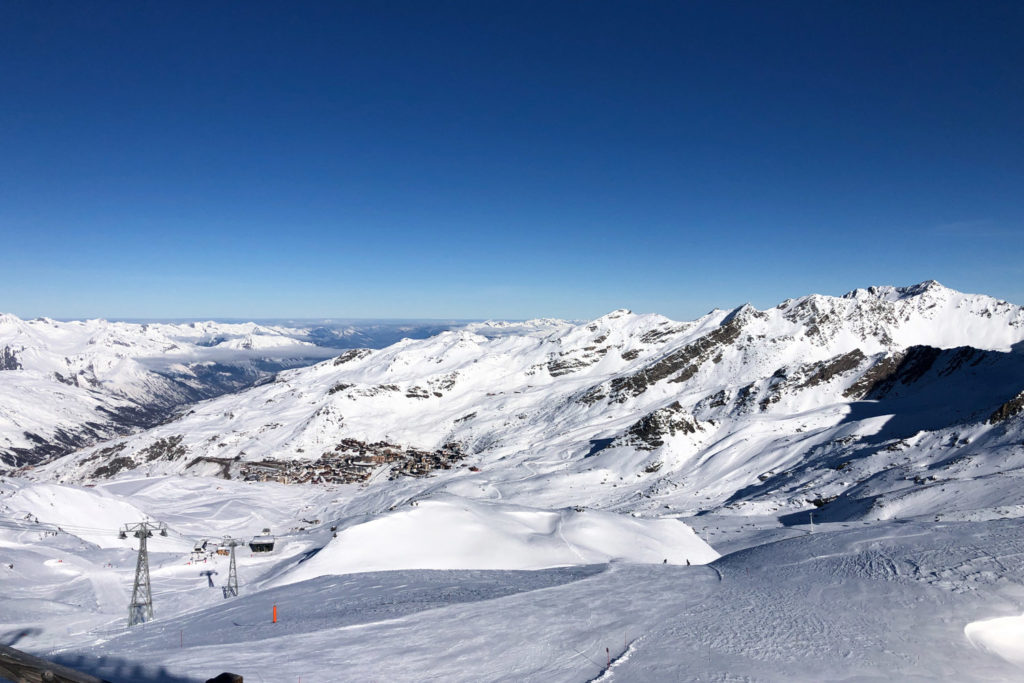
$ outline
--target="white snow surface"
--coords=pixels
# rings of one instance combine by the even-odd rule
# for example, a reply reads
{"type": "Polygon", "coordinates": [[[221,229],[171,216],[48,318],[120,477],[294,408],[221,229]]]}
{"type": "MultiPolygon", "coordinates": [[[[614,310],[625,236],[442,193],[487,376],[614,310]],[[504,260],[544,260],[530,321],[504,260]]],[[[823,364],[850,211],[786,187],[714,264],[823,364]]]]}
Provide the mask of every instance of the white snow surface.
{"type": "Polygon", "coordinates": [[[314,556],[276,583],[291,583],[324,575],[400,569],[535,569],[582,564],[597,564],[620,560],[643,563],[704,564],[718,558],[718,554],[685,525],[675,520],[643,519],[597,511],[579,512],[569,509],[550,511],[446,496],[416,502],[399,510],[345,529],[314,556]]]}
{"type": "Polygon", "coordinates": [[[800,512],[813,500],[838,502],[829,509],[844,517],[886,517],[944,512],[944,479],[964,480],[961,510],[975,511],[1023,503],[1008,472],[1024,465],[1020,416],[997,424],[988,421],[999,406],[1024,390],[1024,308],[979,295],[965,295],[929,281],[913,287],[860,289],[844,297],[807,296],[762,312],[747,306],[684,323],[619,310],[583,325],[546,320],[512,324],[480,323],[422,340],[406,340],[381,350],[367,350],[280,374],[275,382],[197,404],[182,418],[116,442],[116,455],[101,456],[109,442],[40,467],[34,476],[68,482],[95,480],[112,456],[151,476],[216,471],[219,466],[195,465],[199,457],[236,463],[266,460],[310,462],[339,451],[346,439],[430,450],[456,443],[467,456],[458,466],[416,483],[373,477],[360,495],[399,503],[421,493],[442,491],[465,498],[505,500],[544,509],[574,506],[651,514],[670,509],[685,514],[726,507],[749,514],[800,512]],[[151,458],[152,445],[179,438],[183,452],[172,458],[151,458]],[[895,371],[902,372],[878,398],[863,393],[895,371]]]}
{"type": "Polygon", "coordinates": [[[297,338],[308,332],[304,329],[244,324],[205,322],[181,324],[110,322],[102,319],[63,322],[45,318],[24,320],[9,314],[0,314],[0,455],[51,443],[66,445],[77,440],[96,441],[98,436],[111,435],[111,413],[154,405],[172,405],[186,401],[190,390],[203,388],[196,378],[196,367],[217,362],[238,363],[266,358],[319,359],[336,353],[297,338]]]}
{"type": "Polygon", "coordinates": [[[1024,669],[1024,616],[1010,616],[971,622],[965,626],[965,634],[970,642],[976,647],[1000,657],[1024,669]]]}
{"type": "MultiPolygon", "coordinates": [[[[340,680],[570,681],[781,680],[1011,680],[1024,675],[1012,636],[1024,602],[1024,533],[1017,519],[950,523],[927,520],[781,525],[775,519],[736,517],[695,518],[727,553],[708,565],[637,563],[624,559],[526,571],[416,568],[348,573],[344,553],[371,558],[382,544],[407,541],[425,528],[417,519],[453,525],[453,535],[497,535],[495,554],[502,555],[511,536],[518,536],[516,562],[539,529],[541,537],[562,512],[437,497],[373,519],[353,505],[350,487],[289,486],[185,477],[122,478],[87,490],[15,479],[0,479],[0,631],[12,645],[119,683],[203,681],[226,669],[254,680],[325,682],[340,680]],[[128,501],[141,514],[168,522],[172,535],[149,539],[155,620],[128,630],[124,625],[135,560],[131,540],[105,547],[23,517],[18,501],[37,500],[34,509],[45,509],[54,492],[128,501]],[[239,597],[222,598],[228,559],[214,554],[195,562],[185,540],[257,534],[265,524],[274,530],[278,542],[272,554],[238,553],[239,597]],[[391,520],[400,528],[379,535],[346,532],[372,529],[372,519],[391,520]]],[[[639,548],[653,535],[663,543],[692,543],[692,536],[615,522],[607,512],[594,525],[595,535],[636,533],[639,548]]],[[[426,540],[407,543],[402,564],[430,563],[434,556],[426,540]]],[[[488,553],[484,544],[452,560],[488,553]]],[[[95,532],[120,516],[97,517],[95,532]]],[[[680,520],[665,518],[662,525],[686,529],[680,520]]],[[[576,513],[581,522],[594,512],[576,513]]]]}
{"type": "Polygon", "coordinates": [[[12,514],[15,518],[38,520],[39,524],[65,531],[102,548],[123,547],[127,545],[108,532],[112,529],[120,529],[122,525],[148,519],[146,515],[127,500],[106,494],[101,490],[91,489],[76,489],[53,485],[41,484],[19,489],[5,501],[5,512],[12,514]]]}
{"type": "Polygon", "coordinates": [[[811,295],[762,312],[747,306],[684,323],[619,310],[583,325],[559,321],[489,322],[281,373],[275,382],[197,404],[179,420],[58,459],[18,478],[0,478],[0,632],[9,644],[115,681],[200,682],[226,670],[264,681],[357,681],[1012,680],[1024,677],[1018,634],[1024,608],[1024,415],[1016,409],[1023,387],[1024,308],[926,283],[912,287],[860,289],[840,298],[811,295]],[[430,450],[458,442],[466,458],[422,477],[396,476],[386,464],[361,484],[287,484],[201,477],[198,457],[218,458],[236,476],[240,463],[268,459],[312,462],[347,439],[430,450]],[[135,564],[134,539],[117,539],[118,525],[147,518],[168,523],[171,535],[150,539],[155,621],[128,630],[125,618],[135,564]],[[223,598],[228,559],[188,552],[199,539],[252,538],[267,526],[277,541],[271,554],[238,551],[239,597],[223,598]],[[97,473],[115,458],[132,463],[111,480],[97,473]],[[153,457],[152,445],[176,441],[185,452],[153,457]]]}

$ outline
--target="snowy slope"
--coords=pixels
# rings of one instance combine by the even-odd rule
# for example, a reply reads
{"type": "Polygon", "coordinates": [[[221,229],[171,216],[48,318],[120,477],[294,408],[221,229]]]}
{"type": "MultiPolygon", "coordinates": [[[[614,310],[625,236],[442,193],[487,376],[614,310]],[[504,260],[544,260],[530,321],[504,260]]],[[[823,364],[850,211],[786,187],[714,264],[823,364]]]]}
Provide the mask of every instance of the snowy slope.
{"type": "Polygon", "coordinates": [[[653,514],[666,508],[686,513],[722,507],[758,512],[798,511],[824,504],[836,518],[932,513],[943,499],[941,482],[950,477],[971,481],[990,475],[982,494],[963,499],[972,511],[1023,501],[1006,474],[1020,466],[1022,426],[1017,396],[1024,390],[1024,309],[980,295],[966,295],[930,282],[912,287],[860,289],[843,297],[807,296],[762,312],[747,306],[684,323],[620,310],[580,326],[552,320],[477,324],[422,340],[405,340],[385,349],[353,351],[311,367],[280,373],[276,382],[199,404],[183,418],[121,441],[84,451],[44,467],[38,475],[76,482],[138,467],[149,474],[190,473],[253,476],[246,463],[292,463],[292,478],[331,481],[330,462],[378,459],[363,487],[361,495],[399,501],[428,491],[447,491],[464,497],[509,499],[547,509],[573,505],[653,514]],[[410,450],[435,454],[444,464],[426,479],[398,483],[393,454],[410,450]]]}
{"type": "Polygon", "coordinates": [[[62,322],[43,318],[26,321],[11,315],[0,315],[0,463],[24,464],[114,435],[134,426],[149,426],[167,417],[172,407],[245,387],[279,369],[307,364],[333,353],[299,338],[306,335],[306,330],[263,326],[250,323],[131,324],[97,320],[62,322]]]}
{"type": "Polygon", "coordinates": [[[717,680],[1009,680],[1021,677],[1024,652],[1017,639],[1024,610],[1024,353],[1024,309],[925,283],[914,287],[861,289],[844,297],[807,296],[762,312],[746,306],[685,323],[620,310],[591,322],[482,323],[377,350],[353,350],[313,366],[281,372],[273,382],[196,404],[176,421],[84,450],[0,482],[0,626],[25,649],[115,681],[202,681],[226,669],[256,680],[448,680],[466,681],[717,680]],[[134,567],[133,539],[117,539],[118,525],[144,519],[165,521],[172,532],[150,543],[156,622],[126,630],[125,615],[134,567]],[[195,541],[253,537],[266,527],[277,537],[274,553],[238,553],[239,597],[223,598],[227,559],[189,553],[195,541]],[[252,473],[273,472],[268,481],[243,481],[252,473]]]}
{"type": "MultiPolygon", "coordinates": [[[[363,527],[349,494],[320,487],[183,478],[121,478],[92,490],[0,478],[0,628],[21,648],[119,683],[203,681],[227,669],[254,680],[452,680],[456,681],[923,680],[997,681],[1021,678],[1022,647],[1011,638],[1018,627],[1024,594],[1024,536],[1018,519],[973,522],[875,521],[754,530],[747,543],[706,566],[620,560],[530,571],[407,569],[361,573],[336,572],[331,564],[345,559],[342,547],[355,556],[423,529],[414,524],[379,538],[344,533],[363,527]],[[130,540],[120,547],[112,528],[103,547],[75,536],[121,520],[108,512],[91,524],[49,535],[44,521],[25,520],[10,504],[31,499],[34,508],[45,512],[52,490],[92,498],[90,510],[119,499],[172,527],[170,538],[154,537],[150,544],[155,620],[140,627],[124,627],[135,562],[130,540]],[[215,555],[195,563],[184,537],[247,536],[266,523],[278,531],[278,546],[271,555],[238,555],[239,597],[222,598],[228,560],[215,555]],[[315,514],[320,524],[288,528],[315,514]],[[328,525],[344,528],[335,538],[328,525]]],[[[449,495],[408,509],[450,524],[453,534],[496,535],[498,550],[509,532],[527,554],[541,511],[459,501],[449,495]],[[463,503],[473,514],[439,520],[463,503]],[[515,514],[524,514],[522,525],[513,531],[515,514]]],[[[431,551],[412,543],[408,549],[407,567],[431,551]]],[[[401,511],[390,517],[403,525],[415,517],[401,511]]],[[[595,526],[601,533],[624,526],[595,526]]],[[[542,542],[539,559],[551,548],[542,542]]]]}
{"type": "Polygon", "coordinates": [[[719,555],[684,525],[674,520],[648,520],[594,511],[584,513],[569,509],[551,511],[444,496],[425,500],[343,530],[314,556],[275,582],[273,586],[296,582],[325,575],[400,569],[532,569],[583,564],[598,564],[621,559],[642,563],[705,564],[719,555]]]}

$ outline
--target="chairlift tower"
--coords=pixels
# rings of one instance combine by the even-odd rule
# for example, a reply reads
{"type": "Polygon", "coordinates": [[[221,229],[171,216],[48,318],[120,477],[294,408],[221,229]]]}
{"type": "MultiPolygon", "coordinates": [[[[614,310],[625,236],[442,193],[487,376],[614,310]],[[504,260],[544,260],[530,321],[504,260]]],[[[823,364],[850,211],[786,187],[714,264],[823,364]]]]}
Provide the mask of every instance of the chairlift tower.
{"type": "Polygon", "coordinates": [[[153,535],[153,531],[158,531],[161,536],[167,536],[167,525],[162,522],[139,522],[124,525],[119,534],[119,538],[125,539],[130,533],[140,540],[133,590],[129,610],[128,626],[130,627],[153,619],[152,595],[150,581],[147,545],[147,539],[153,535]]]}
{"type": "Polygon", "coordinates": [[[227,584],[223,589],[224,598],[235,597],[238,595],[238,580],[237,576],[235,548],[240,545],[243,545],[244,541],[235,538],[225,537],[222,544],[230,547],[229,573],[227,584]]]}

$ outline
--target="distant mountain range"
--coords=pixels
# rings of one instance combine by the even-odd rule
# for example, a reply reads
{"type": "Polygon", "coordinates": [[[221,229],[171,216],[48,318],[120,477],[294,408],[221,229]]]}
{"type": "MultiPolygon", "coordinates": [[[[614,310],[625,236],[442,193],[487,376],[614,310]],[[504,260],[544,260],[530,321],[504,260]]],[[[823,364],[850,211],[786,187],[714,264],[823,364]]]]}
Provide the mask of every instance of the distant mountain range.
{"type": "Polygon", "coordinates": [[[218,322],[160,323],[134,323],[97,320],[63,322],[45,318],[24,321],[12,315],[0,315],[0,465],[21,466],[168,420],[181,405],[240,390],[269,379],[279,370],[309,365],[353,346],[385,346],[404,336],[423,338],[447,326],[437,322],[376,322],[337,324],[323,322],[304,327],[218,322]]]}
{"type": "MultiPolygon", "coordinates": [[[[747,305],[684,322],[619,310],[582,325],[547,319],[522,323],[474,323],[421,340],[408,339],[379,350],[352,350],[311,366],[278,373],[274,381],[193,405],[186,414],[151,429],[86,449],[36,469],[34,475],[79,482],[124,471],[275,477],[299,481],[352,482],[385,501],[442,490],[466,497],[507,498],[538,507],[580,506],[632,512],[728,510],[779,515],[817,505],[823,518],[889,517],[906,514],[997,514],[1000,506],[1024,504],[1017,478],[1024,468],[1024,308],[982,295],[963,294],[929,281],[914,286],[861,288],[841,297],[810,295],[761,311],[747,305]],[[958,482],[955,502],[943,490],[952,479],[958,482]]],[[[96,342],[116,349],[113,336],[96,342]]]]}

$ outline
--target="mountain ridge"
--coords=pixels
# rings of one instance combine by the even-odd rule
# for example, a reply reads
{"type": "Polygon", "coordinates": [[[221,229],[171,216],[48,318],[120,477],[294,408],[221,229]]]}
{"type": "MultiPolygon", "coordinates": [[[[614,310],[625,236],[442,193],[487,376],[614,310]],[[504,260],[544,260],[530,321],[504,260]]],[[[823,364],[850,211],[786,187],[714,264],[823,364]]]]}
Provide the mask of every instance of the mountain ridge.
{"type": "Polygon", "coordinates": [[[358,344],[382,347],[407,336],[421,338],[451,327],[443,321],[367,321],[330,328],[330,321],[309,321],[309,327],[247,322],[188,321],[184,322],[83,320],[60,321],[44,317],[25,321],[11,314],[0,314],[0,393],[0,467],[26,465],[169,420],[186,405],[268,381],[281,369],[305,366],[358,344]]]}
{"type": "Polygon", "coordinates": [[[762,311],[746,305],[685,322],[620,309],[583,324],[546,320],[507,324],[479,323],[421,340],[405,340],[384,349],[350,352],[309,367],[280,373],[274,382],[195,405],[183,418],[117,442],[117,451],[104,457],[102,445],[39,468],[38,476],[83,482],[115,460],[124,468],[157,474],[196,473],[255,476],[256,465],[308,481],[345,482],[374,490],[382,472],[432,474],[404,488],[481,496],[516,480],[516,495],[531,505],[562,506],[569,488],[579,504],[651,514],[660,498],[673,509],[698,510],[729,506],[800,509],[815,501],[844,501],[843,470],[821,471],[820,462],[864,461],[857,485],[864,484],[896,460],[873,457],[876,442],[886,448],[905,438],[904,429],[883,440],[885,424],[925,433],[911,446],[924,462],[941,462],[940,444],[957,428],[987,439],[996,452],[1019,458],[1014,441],[1020,427],[1016,412],[994,426],[985,422],[1024,388],[1024,367],[1017,347],[1024,338],[1024,309],[983,295],[965,295],[930,281],[910,287],[858,289],[842,297],[805,296],[762,311]],[[928,392],[900,398],[911,386],[930,386],[937,397],[953,397],[959,412],[941,412],[945,420],[924,420],[928,392]],[[156,440],[173,438],[185,449],[178,457],[141,456],[156,440]]]}

